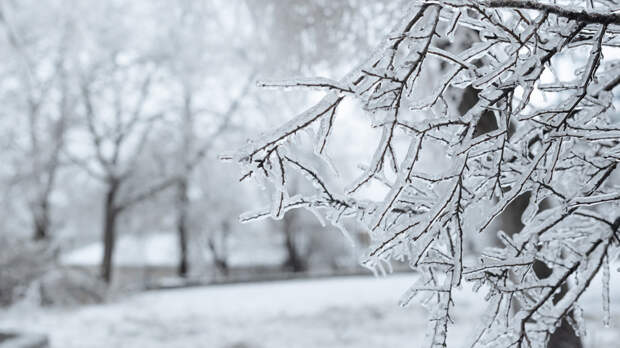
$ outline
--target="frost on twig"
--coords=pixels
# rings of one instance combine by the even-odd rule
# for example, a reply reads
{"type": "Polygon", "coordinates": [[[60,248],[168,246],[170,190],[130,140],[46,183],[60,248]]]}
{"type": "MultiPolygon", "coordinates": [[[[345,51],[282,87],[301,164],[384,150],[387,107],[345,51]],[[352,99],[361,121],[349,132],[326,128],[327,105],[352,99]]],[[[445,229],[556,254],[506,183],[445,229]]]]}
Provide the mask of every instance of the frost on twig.
{"type": "Polygon", "coordinates": [[[612,102],[620,77],[619,62],[605,55],[605,49],[620,45],[620,21],[609,1],[592,1],[593,6],[582,8],[583,1],[564,1],[559,4],[549,1],[445,1],[417,1],[369,58],[339,82],[323,78],[261,83],[265,86],[319,88],[327,93],[321,101],[268,135],[251,142],[234,157],[244,168],[243,178],[260,176],[275,191],[273,204],[265,210],[244,216],[245,220],[270,216],[278,218],[288,209],[301,208],[319,209],[332,224],[342,227],[342,219],[352,219],[363,225],[373,241],[362,264],[378,272],[388,271],[392,262],[403,261],[420,273],[420,280],[403,296],[402,305],[418,299],[430,310],[430,347],[446,347],[453,299],[452,290],[467,281],[486,293],[489,305],[484,321],[470,343],[471,347],[544,347],[554,329],[566,318],[580,333],[584,333],[578,300],[600,271],[604,282],[603,300],[605,313],[609,311],[609,256],[620,243],[617,219],[620,195],[611,181],[620,157],[620,129],[612,102]],[[313,151],[320,159],[328,147],[343,99],[356,98],[381,131],[379,142],[356,179],[339,187],[324,179],[330,174],[308,165],[291,144],[296,135],[308,129],[319,129],[313,151]],[[493,233],[492,224],[517,198],[529,193],[529,205],[521,217],[524,227],[513,235],[498,233],[503,246],[463,260],[466,240],[482,233],[493,233]],[[286,176],[291,172],[299,172],[314,186],[314,194],[288,197],[286,176]],[[459,51],[445,49],[440,40],[455,40],[454,32],[464,29],[475,31],[480,39],[459,51]],[[389,186],[389,193],[376,201],[362,200],[357,192],[376,181],[389,186]],[[458,97],[467,87],[478,90],[478,101],[464,112],[458,112],[458,97]],[[446,169],[423,164],[421,158],[427,151],[435,151],[434,156],[447,156],[453,165],[446,169]],[[492,114],[497,129],[481,134],[477,130],[485,113],[492,114]],[[572,58],[574,73],[566,76],[556,74],[558,64],[572,58]],[[548,278],[540,279],[532,269],[538,261],[553,271],[548,278]],[[440,63],[448,66],[442,76],[427,77],[440,63]],[[573,284],[561,298],[555,295],[569,283],[573,284]],[[548,209],[541,209],[543,200],[554,202],[548,209]],[[490,207],[481,216],[480,206],[490,207]]]}

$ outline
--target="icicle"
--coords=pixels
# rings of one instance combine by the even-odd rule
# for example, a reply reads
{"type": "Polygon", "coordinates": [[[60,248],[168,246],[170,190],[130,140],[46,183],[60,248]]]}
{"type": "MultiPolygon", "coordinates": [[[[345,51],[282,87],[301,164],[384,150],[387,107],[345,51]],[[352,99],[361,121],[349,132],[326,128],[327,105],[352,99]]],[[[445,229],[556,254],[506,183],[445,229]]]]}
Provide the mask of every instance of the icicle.
{"type": "Polygon", "coordinates": [[[536,204],[536,199],[534,194],[531,194],[530,200],[521,217],[521,221],[524,225],[528,225],[535,217],[538,212],[539,208],[539,206],[537,202],[536,204]]]}
{"type": "MultiPolygon", "coordinates": [[[[463,263],[462,265],[463,257],[463,239],[462,231],[455,237],[455,247],[456,255],[454,255],[453,261],[454,265],[452,273],[452,280],[451,287],[458,287],[461,285],[463,268],[463,263]]],[[[458,226],[456,230],[461,230],[458,226]]]]}
{"type": "Polygon", "coordinates": [[[583,309],[578,304],[574,304],[572,312],[573,316],[566,316],[568,322],[571,326],[575,332],[576,336],[583,338],[586,336],[586,332],[585,321],[583,315],[583,309]]]}
{"type": "Polygon", "coordinates": [[[603,310],[604,314],[603,323],[605,327],[610,327],[611,321],[610,296],[610,271],[609,258],[607,254],[604,257],[602,268],[602,294],[603,310]]]}

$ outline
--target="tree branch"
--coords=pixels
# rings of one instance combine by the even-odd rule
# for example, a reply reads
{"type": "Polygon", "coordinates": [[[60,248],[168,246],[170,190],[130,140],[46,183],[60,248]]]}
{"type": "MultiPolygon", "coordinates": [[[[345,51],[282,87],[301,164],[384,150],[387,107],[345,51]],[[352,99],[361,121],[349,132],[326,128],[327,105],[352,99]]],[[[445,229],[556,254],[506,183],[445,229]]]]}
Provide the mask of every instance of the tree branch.
{"type": "Polygon", "coordinates": [[[527,0],[486,0],[484,1],[476,1],[475,3],[482,7],[497,8],[513,8],[544,11],[575,21],[593,24],[609,24],[620,25],[620,14],[612,13],[607,13],[583,10],[579,11],[565,8],[561,6],[543,3],[539,1],[527,0]]]}

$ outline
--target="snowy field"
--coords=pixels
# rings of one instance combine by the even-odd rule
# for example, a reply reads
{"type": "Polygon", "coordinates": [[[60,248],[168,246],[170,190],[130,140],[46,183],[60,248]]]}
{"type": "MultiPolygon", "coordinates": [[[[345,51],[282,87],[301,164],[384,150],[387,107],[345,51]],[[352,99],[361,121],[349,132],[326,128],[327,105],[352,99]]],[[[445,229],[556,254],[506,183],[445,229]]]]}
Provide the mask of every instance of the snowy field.
{"type": "MultiPolygon", "coordinates": [[[[285,348],[345,347],[368,348],[421,346],[426,325],[425,312],[421,307],[413,306],[402,310],[397,304],[400,296],[416,278],[410,274],[400,274],[382,278],[358,277],[232,285],[148,292],[106,304],[70,309],[39,310],[20,305],[0,314],[0,328],[45,332],[50,335],[52,348],[113,347],[144,347],[285,348]]],[[[583,301],[590,331],[586,341],[588,347],[620,347],[620,330],[612,328],[602,328],[600,324],[600,287],[595,287],[583,301]]],[[[476,324],[475,319],[484,308],[483,300],[464,289],[456,298],[458,309],[453,315],[455,322],[449,342],[461,347],[476,324]]],[[[615,327],[620,323],[617,278],[611,291],[617,302],[612,306],[615,327]]],[[[618,273],[612,273],[612,277],[618,278],[618,273]]]]}

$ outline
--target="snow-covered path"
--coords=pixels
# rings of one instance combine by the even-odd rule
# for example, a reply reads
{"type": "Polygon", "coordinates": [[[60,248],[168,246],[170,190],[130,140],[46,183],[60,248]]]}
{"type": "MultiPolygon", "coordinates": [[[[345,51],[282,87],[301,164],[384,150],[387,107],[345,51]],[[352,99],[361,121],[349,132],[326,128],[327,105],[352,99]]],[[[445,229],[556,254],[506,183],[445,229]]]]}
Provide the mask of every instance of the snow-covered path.
{"type": "MultiPolygon", "coordinates": [[[[416,278],[410,274],[400,274],[383,278],[359,277],[218,286],[142,293],[113,303],[66,310],[27,310],[16,308],[0,315],[0,328],[15,328],[50,333],[53,348],[103,347],[212,347],[217,348],[352,347],[414,347],[422,343],[426,322],[424,310],[416,306],[404,310],[396,305],[401,295],[416,278]]],[[[464,290],[455,298],[459,308],[453,315],[456,325],[451,328],[450,340],[457,345],[466,338],[476,323],[475,319],[484,308],[484,301],[464,290]]],[[[600,345],[620,338],[620,334],[613,329],[597,330],[586,341],[600,345]]]]}
{"type": "Polygon", "coordinates": [[[400,275],[382,279],[367,277],[231,285],[149,292],[112,303],[69,310],[24,311],[16,309],[0,318],[0,328],[28,325],[24,329],[51,333],[52,348],[85,347],[313,347],[386,347],[411,340],[424,325],[414,330],[416,322],[410,320],[411,314],[401,310],[396,304],[400,296],[412,282],[413,275],[400,275]]]}

